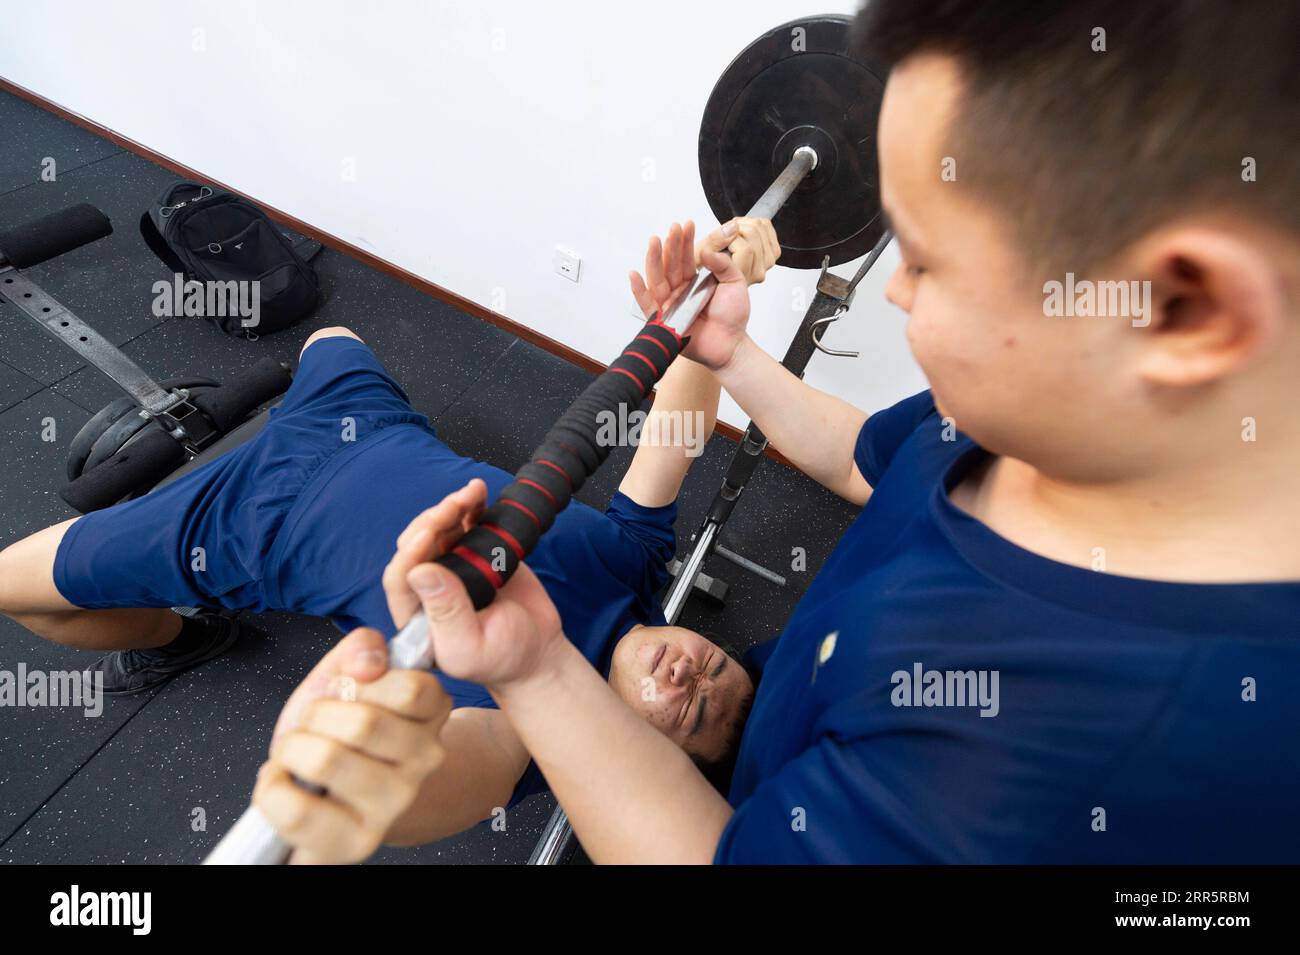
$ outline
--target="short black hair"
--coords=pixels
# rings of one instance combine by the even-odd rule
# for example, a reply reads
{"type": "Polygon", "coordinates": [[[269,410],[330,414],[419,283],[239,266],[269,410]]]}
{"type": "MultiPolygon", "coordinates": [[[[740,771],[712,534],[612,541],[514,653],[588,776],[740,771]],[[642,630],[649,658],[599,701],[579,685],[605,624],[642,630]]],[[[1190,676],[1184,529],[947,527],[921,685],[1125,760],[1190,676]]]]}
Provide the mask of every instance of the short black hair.
{"type": "Polygon", "coordinates": [[[888,68],[915,54],[932,52],[954,57],[964,88],[952,133],[957,182],[981,193],[1007,214],[1029,261],[1051,268],[1088,269],[1180,214],[1228,210],[1300,234],[1300,4],[1290,0],[1239,4],[1222,0],[868,0],[855,23],[855,46],[888,68]],[[1243,176],[1253,160],[1256,181],[1243,176]]]}
{"type": "Polygon", "coordinates": [[[717,757],[709,758],[697,753],[688,753],[696,766],[709,782],[724,796],[728,793],[732,776],[736,765],[743,733],[755,695],[751,693],[741,701],[739,709],[728,728],[728,732],[722,753],[717,757]]]}
{"type": "Polygon", "coordinates": [[[743,733],[755,697],[758,680],[753,670],[744,665],[742,651],[728,638],[713,632],[705,631],[700,635],[716,645],[747,672],[755,689],[740,702],[738,711],[729,724],[722,753],[717,758],[707,758],[699,754],[691,753],[692,761],[715,788],[725,796],[729,790],[731,777],[734,771],[743,733]]]}

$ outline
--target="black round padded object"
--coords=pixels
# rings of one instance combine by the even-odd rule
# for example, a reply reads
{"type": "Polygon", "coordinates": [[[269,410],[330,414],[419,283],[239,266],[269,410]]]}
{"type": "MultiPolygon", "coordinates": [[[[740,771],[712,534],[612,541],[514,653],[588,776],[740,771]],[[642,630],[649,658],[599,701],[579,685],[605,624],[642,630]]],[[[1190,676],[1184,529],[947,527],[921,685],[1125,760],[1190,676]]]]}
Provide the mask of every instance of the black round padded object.
{"type": "Polygon", "coordinates": [[[91,450],[95,443],[109,427],[126,415],[132,414],[138,407],[134,400],[127,396],[121,396],[108,403],[87,421],[73,438],[70,444],[66,465],[66,476],[69,481],[77,479],[83,472],[91,450]]]}
{"type": "MultiPolygon", "coordinates": [[[[136,441],[150,420],[138,414],[138,407],[132,403],[130,413],[122,415],[112,422],[94,442],[82,471],[88,471],[98,466],[136,441]]],[[[164,389],[171,390],[182,388],[190,391],[191,399],[219,386],[218,382],[205,378],[189,378],[185,379],[170,379],[160,383],[164,389]]]]}
{"type": "Polygon", "coordinates": [[[286,391],[292,383],[292,372],[288,364],[266,356],[234,378],[226,382],[219,388],[210,390],[195,397],[194,405],[207,416],[221,433],[228,433],[243,422],[260,406],[286,391]]]}
{"type": "MultiPolygon", "coordinates": [[[[139,406],[131,397],[123,396],[110,402],[102,408],[78,431],[70,444],[66,468],[67,480],[74,481],[83,473],[101,464],[135,438],[147,421],[138,414],[139,406]]],[[[192,390],[192,398],[204,390],[218,387],[218,383],[212,379],[201,377],[166,379],[159,384],[166,390],[181,388],[192,390]]]]}
{"type": "Polygon", "coordinates": [[[90,204],[82,203],[16,226],[0,231],[0,256],[16,268],[30,267],[112,234],[111,221],[99,210],[90,204]]]}
{"type": "Polygon", "coordinates": [[[827,254],[832,266],[858,258],[871,249],[882,234],[876,158],[876,130],[886,71],[852,48],[850,17],[826,15],[792,21],[767,32],[752,43],[729,64],[707,100],[699,136],[699,164],[704,193],[720,223],[745,213],[783,169],[800,145],[809,145],[818,152],[818,164],[793,193],[773,221],[782,249],[780,264],[798,268],[820,268],[827,254]]]}
{"type": "Polygon", "coordinates": [[[66,502],[83,514],[109,506],[142,489],[150,487],[185,462],[185,453],[182,446],[158,428],[151,428],[144,431],[131,447],[112,457],[102,465],[65,484],[60,492],[66,502]]]}

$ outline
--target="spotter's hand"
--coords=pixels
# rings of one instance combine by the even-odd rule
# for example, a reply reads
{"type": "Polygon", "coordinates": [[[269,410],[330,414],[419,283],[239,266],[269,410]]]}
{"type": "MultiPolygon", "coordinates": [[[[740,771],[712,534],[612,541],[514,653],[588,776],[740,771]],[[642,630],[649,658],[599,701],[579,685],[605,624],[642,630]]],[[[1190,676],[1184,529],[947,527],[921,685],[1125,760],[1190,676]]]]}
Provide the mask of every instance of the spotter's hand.
{"type": "Polygon", "coordinates": [[[269,759],[260,770],[252,801],[293,848],[290,863],[344,863],[364,860],[382,844],[390,828],[414,803],[423,780],[440,765],[445,754],[438,737],[452,705],[436,676],[426,671],[388,671],[385,638],[374,629],[362,628],[351,632],[320,661],[289,699],[277,724],[269,759]],[[296,783],[294,777],[326,789],[324,794],[311,793],[296,783]]]}
{"type": "Polygon", "coordinates": [[[770,220],[741,217],[726,223],[695,244],[693,223],[688,221],[684,227],[673,223],[664,241],[651,236],[646,256],[644,276],[634,271],[629,274],[631,290],[645,317],[667,310],[691,288],[699,266],[708,267],[719,283],[705,311],[697,318],[689,333],[690,339],[684,355],[714,370],[729,362],[745,330],[749,314],[748,285],[761,283],[781,254],[770,220]]]}
{"type": "Polygon", "coordinates": [[[393,620],[400,627],[421,607],[428,617],[435,656],[439,669],[451,676],[492,687],[530,676],[541,667],[556,642],[564,642],[559,614],[539,581],[523,563],[488,607],[476,612],[463,585],[450,570],[431,562],[449,548],[480,518],[486,502],[487,490],[483,481],[477,479],[415,518],[398,539],[398,549],[384,574],[383,582],[393,620]]]}

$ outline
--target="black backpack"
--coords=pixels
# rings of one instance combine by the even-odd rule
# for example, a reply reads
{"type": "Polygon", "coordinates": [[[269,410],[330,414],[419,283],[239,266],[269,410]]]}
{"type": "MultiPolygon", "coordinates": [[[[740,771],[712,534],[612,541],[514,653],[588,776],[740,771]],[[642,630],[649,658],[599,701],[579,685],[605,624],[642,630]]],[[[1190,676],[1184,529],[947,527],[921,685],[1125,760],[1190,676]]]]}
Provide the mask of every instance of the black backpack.
{"type": "MultiPolygon", "coordinates": [[[[199,282],[259,282],[258,321],[254,327],[244,326],[245,316],[228,309],[217,309],[228,314],[204,314],[225,333],[251,339],[291,326],[313,312],[320,299],[319,279],[309,262],[321,249],[320,243],[307,239],[294,246],[260,208],[241,196],[200,183],[185,181],[169,186],[141,218],[140,229],[147,244],[172,271],[199,282]]],[[[252,287],[243,290],[246,298],[251,297],[252,287]]]]}

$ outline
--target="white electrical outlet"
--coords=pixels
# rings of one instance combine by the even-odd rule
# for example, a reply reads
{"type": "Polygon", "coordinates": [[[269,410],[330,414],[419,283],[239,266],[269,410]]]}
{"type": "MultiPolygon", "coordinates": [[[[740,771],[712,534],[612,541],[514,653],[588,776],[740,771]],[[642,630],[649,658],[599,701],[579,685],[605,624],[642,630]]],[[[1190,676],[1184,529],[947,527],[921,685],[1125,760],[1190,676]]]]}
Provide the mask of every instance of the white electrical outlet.
{"type": "Polygon", "coordinates": [[[556,273],[576,283],[579,281],[581,266],[581,258],[576,252],[557,245],[554,256],[554,269],[556,273]]]}

